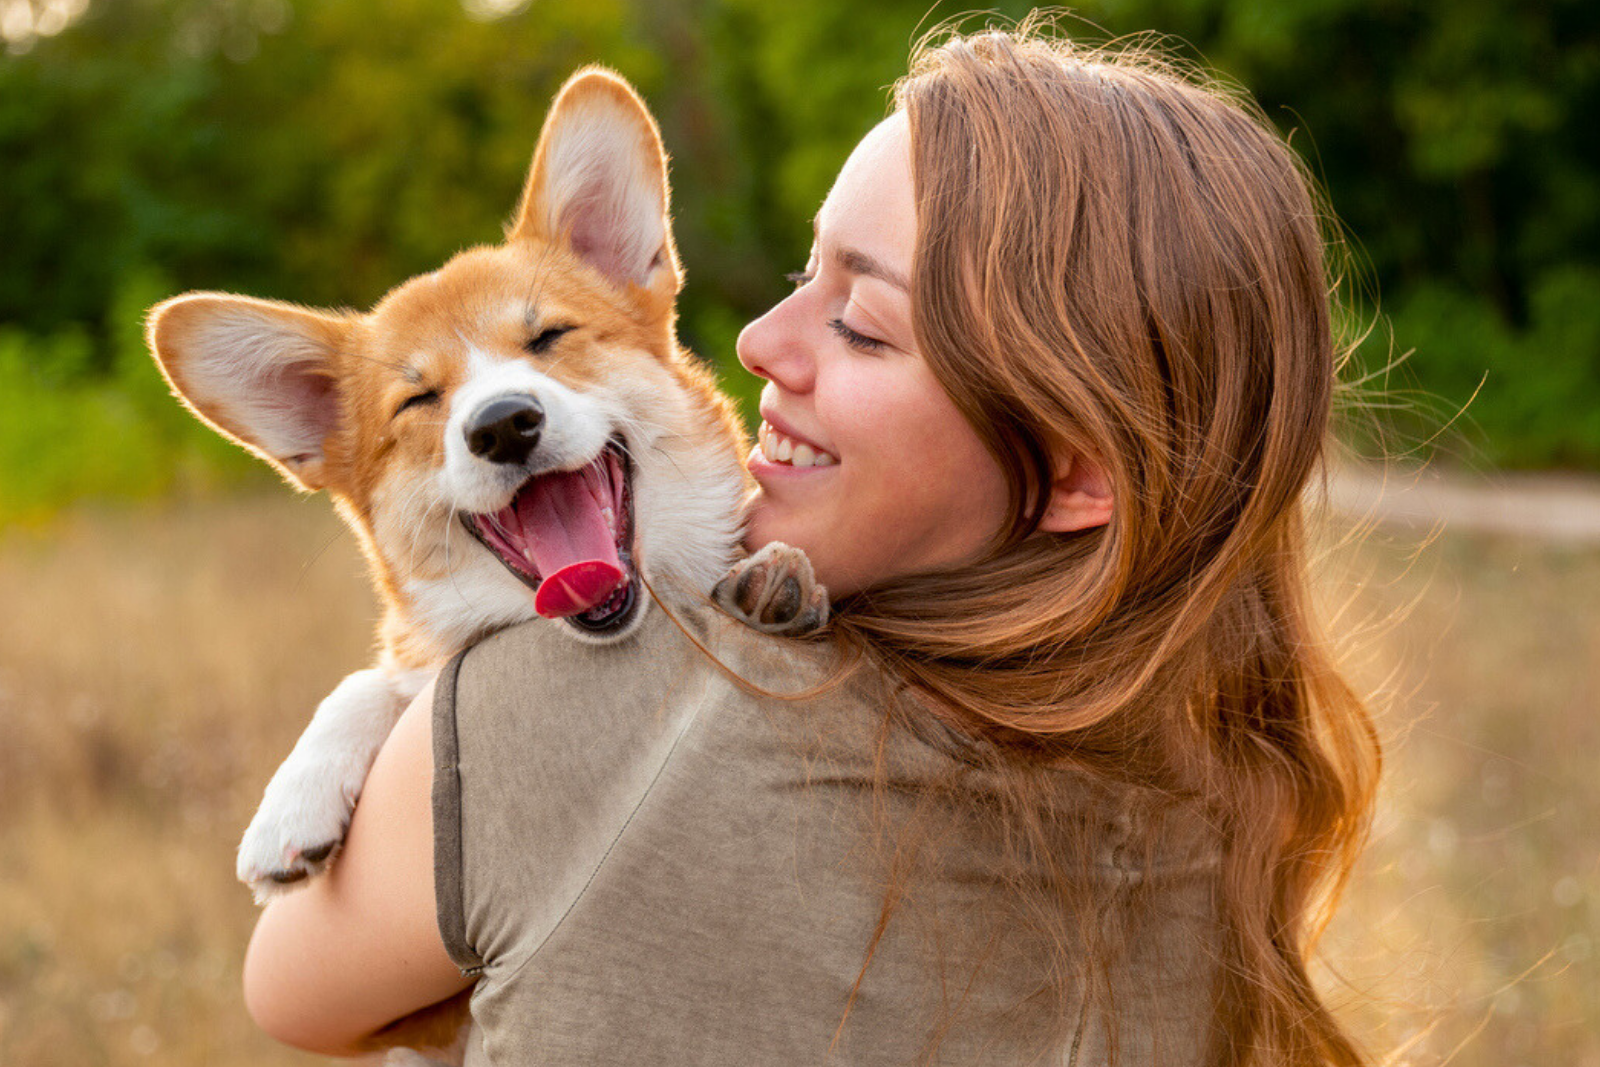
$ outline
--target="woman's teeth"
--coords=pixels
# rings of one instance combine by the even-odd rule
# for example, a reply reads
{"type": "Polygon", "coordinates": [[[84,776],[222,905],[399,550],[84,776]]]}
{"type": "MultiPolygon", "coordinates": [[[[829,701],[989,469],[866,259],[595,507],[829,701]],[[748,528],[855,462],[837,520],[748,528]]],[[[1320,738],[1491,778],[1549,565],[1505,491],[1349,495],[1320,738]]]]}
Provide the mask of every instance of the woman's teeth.
{"type": "Polygon", "coordinates": [[[758,430],[758,439],[762,454],[768,461],[798,467],[821,467],[833,465],[838,462],[835,456],[804,443],[796,443],[763,422],[758,430]]]}

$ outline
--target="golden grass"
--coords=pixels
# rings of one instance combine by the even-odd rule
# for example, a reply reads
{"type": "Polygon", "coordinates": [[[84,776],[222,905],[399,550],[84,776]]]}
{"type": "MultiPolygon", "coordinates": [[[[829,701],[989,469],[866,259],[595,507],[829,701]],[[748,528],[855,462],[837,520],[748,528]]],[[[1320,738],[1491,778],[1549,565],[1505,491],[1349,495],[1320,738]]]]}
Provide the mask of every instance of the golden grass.
{"type": "MultiPolygon", "coordinates": [[[[314,1063],[259,1036],[242,1009],[237,976],[255,908],[232,876],[233,850],[267,777],[336,679],[369,660],[372,606],[356,551],[323,502],[277,495],[156,512],[83,514],[44,533],[0,535],[0,909],[0,1064],[34,1067],[153,1064],[180,1067],[314,1063]]],[[[1357,673],[1369,685],[1388,679],[1397,698],[1382,722],[1392,742],[1383,809],[1371,854],[1329,939],[1332,993],[1382,1048],[1416,1037],[1403,1062],[1436,1063],[1460,1045],[1451,1062],[1472,1067],[1600,1067],[1600,966],[1595,945],[1600,890],[1600,556],[1508,541],[1442,538],[1410,566],[1407,547],[1376,537],[1339,561],[1361,581],[1342,630],[1379,623],[1357,673]]]]}
{"type": "Polygon", "coordinates": [[[164,513],[85,515],[44,534],[12,535],[0,546],[0,761],[0,1063],[27,1067],[140,1064],[205,1065],[316,1063],[276,1045],[257,1032],[242,1008],[237,979],[254,908],[232,875],[232,852],[271,770],[286,753],[317,702],[343,674],[369,660],[372,606],[357,553],[323,502],[272,497],[164,513]]]}
{"type": "Polygon", "coordinates": [[[1372,636],[1356,676],[1371,685],[1387,682],[1389,707],[1380,718],[1389,749],[1382,799],[1371,848],[1326,946],[1335,970],[1347,980],[1328,986],[1374,1036],[1373,1047],[1401,1051],[1394,1062],[1492,1067],[1600,1067],[1600,691],[1600,553],[1516,539],[1446,536],[1422,550],[1375,535],[1355,555],[1372,636]]]}

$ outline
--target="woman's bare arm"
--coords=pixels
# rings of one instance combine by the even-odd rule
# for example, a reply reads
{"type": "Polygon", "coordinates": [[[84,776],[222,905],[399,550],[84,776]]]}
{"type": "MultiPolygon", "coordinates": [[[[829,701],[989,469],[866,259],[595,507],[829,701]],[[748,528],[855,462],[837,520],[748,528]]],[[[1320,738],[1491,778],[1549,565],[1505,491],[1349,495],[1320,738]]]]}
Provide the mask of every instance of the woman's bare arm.
{"type": "Polygon", "coordinates": [[[352,1052],[359,1041],[396,1019],[460,991],[470,983],[448,957],[436,925],[431,798],[433,768],[431,725],[431,683],[402,715],[369,774],[342,851],[328,873],[268,906],[259,920],[244,965],[244,995],[249,1012],[261,1028],[279,1041],[311,1051],[333,1054],[352,1052]]]}

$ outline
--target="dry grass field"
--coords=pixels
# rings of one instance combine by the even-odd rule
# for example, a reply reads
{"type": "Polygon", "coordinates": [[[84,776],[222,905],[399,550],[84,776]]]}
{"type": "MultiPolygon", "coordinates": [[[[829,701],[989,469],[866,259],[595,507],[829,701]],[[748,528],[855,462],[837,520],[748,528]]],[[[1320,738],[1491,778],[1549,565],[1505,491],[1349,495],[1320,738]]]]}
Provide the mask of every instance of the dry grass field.
{"type": "Polygon", "coordinates": [[[1507,538],[1442,536],[1426,547],[1388,540],[1379,532],[1343,561],[1344,583],[1360,582],[1355,602],[1367,631],[1354,673],[1387,694],[1381,723],[1388,745],[1385,781],[1373,842],[1328,942],[1335,969],[1348,980],[1328,986],[1389,1050],[1405,1049],[1395,1062],[1483,1067],[1600,1067],[1600,666],[1600,553],[1507,538]]]}
{"type": "MultiPolygon", "coordinates": [[[[294,1065],[315,1062],[260,1038],[243,1012],[236,980],[254,909],[232,876],[232,850],[265,781],[321,695],[369,656],[372,607],[355,550],[322,503],[280,494],[157,512],[80,514],[44,531],[0,534],[0,1064],[33,1067],[294,1065]]],[[[1338,627],[1366,631],[1356,672],[1391,695],[1382,725],[1391,742],[1387,789],[1373,847],[1333,935],[1330,989],[1382,1048],[1410,1042],[1399,1061],[1485,1067],[1600,1067],[1600,715],[1600,552],[1557,549],[1524,542],[1445,536],[1421,551],[1375,535],[1356,552],[1339,552],[1329,603],[1348,603],[1338,627]]]]}

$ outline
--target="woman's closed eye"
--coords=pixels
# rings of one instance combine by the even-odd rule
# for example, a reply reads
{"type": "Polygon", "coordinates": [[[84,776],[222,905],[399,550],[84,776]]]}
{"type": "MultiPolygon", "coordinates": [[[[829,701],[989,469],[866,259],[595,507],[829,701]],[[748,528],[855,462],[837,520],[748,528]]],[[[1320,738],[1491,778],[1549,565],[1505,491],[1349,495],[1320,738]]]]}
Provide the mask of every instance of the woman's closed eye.
{"type": "Polygon", "coordinates": [[[870,353],[879,351],[886,347],[887,343],[879,339],[874,338],[861,333],[847,325],[841,318],[834,318],[828,321],[827,325],[851,347],[861,351],[870,353]]]}
{"type": "MultiPolygon", "coordinates": [[[[851,347],[863,352],[876,352],[888,347],[887,342],[862,333],[846,324],[841,318],[836,317],[827,321],[827,325],[851,347]]],[[[784,277],[798,289],[803,287],[815,279],[815,272],[809,271],[789,272],[784,277]]]]}

